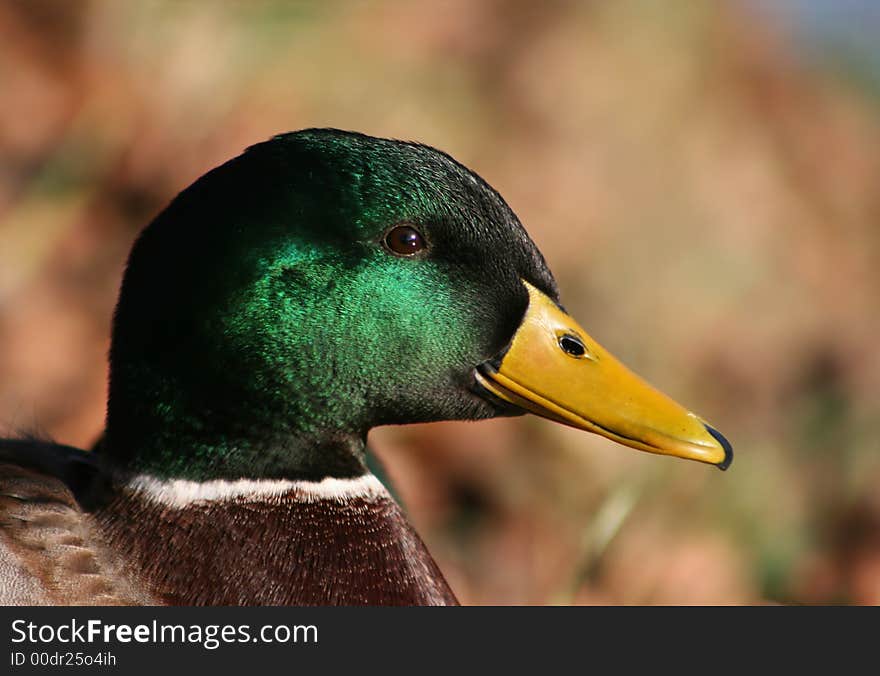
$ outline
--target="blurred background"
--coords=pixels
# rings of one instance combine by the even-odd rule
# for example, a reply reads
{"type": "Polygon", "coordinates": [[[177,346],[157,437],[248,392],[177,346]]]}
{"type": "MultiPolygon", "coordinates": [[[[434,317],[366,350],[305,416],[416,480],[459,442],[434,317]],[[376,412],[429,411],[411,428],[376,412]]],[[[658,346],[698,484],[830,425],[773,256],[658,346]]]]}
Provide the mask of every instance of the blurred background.
{"type": "Polygon", "coordinates": [[[636,452],[536,418],[379,429],[370,436],[413,520],[464,604],[605,604],[880,603],[880,65],[880,5],[871,0],[557,1],[448,0],[444,2],[159,2],[4,0],[0,5],[0,433],[36,432],[66,443],[88,447],[102,430],[110,320],[127,251],[137,233],[178,191],[217,164],[277,132],[312,126],[331,126],[434,144],[477,171],[504,195],[543,251],[558,279],[565,304],[595,337],[635,370],[718,426],[738,451],[730,471],[636,452]]]}

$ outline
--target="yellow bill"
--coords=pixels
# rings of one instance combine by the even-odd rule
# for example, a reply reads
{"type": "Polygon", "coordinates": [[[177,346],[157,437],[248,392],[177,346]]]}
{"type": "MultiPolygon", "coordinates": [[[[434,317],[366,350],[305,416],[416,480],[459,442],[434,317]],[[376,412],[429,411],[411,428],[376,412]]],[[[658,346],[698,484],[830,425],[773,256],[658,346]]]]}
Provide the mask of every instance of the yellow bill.
{"type": "Polygon", "coordinates": [[[540,416],[601,435],[625,445],[644,451],[706,462],[725,470],[733,460],[732,446],[724,437],[699,417],[650,385],[628,369],[588,335],[580,325],[547,296],[524,280],[531,302],[508,349],[501,358],[480,366],[476,376],[480,385],[500,399],[540,416]]]}

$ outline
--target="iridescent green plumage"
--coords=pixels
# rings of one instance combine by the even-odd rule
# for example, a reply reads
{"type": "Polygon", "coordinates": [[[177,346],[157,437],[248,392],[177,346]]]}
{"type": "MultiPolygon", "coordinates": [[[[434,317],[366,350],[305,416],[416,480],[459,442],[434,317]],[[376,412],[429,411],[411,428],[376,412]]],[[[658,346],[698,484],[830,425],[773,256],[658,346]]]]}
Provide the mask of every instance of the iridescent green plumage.
{"type": "Polygon", "coordinates": [[[208,174],[182,193],[145,231],[132,252],[117,311],[111,357],[113,362],[106,448],[111,460],[133,470],[195,479],[253,477],[317,478],[360,474],[366,432],[375,425],[446,419],[479,419],[499,414],[496,406],[473,394],[473,369],[508,344],[528,302],[520,279],[527,279],[555,298],[556,287],[543,259],[504,200],[481,179],[448,156],[429,147],[331,130],[309,130],[280,136],[258,145],[208,174]],[[429,244],[425,253],[412,257],[396,256],[381,244],[387,229],[399,223],[414,223],[429,244]]]}

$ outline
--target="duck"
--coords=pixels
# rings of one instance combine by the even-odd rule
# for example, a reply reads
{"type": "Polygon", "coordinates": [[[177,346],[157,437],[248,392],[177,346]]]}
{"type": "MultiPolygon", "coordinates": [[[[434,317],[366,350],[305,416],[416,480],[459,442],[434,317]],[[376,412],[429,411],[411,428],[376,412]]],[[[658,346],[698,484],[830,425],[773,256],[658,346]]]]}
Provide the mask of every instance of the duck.
{"type": "Polygon", "coordinates": [[[645,451],[729,467],[733,447],[714,427],[628,370],[566,312],[547,262],[502,196],[477,174],[433,146],[333,129],[307,129],[274,136],[205,174],[180,193],[138,236],[128,258],[113,319],[105,428],[98,449],[87,451],[34,437],[0,440],[0,602],[6,605],[457,605],[457,597],[395,498],[366,466],[366,438],[373,427],[447,420],[478,420],[529,413],[645,451]]]}

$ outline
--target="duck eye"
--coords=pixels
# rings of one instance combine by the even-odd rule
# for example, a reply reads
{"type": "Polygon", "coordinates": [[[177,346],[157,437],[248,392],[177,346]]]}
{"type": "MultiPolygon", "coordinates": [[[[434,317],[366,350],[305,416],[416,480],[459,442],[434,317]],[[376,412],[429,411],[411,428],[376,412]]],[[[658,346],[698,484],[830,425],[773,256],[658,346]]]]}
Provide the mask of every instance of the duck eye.
{"type": "Polygon", "coordinates": [[[426,245],[423,237],[416,229],[411,226],[405,225],[400,225],[394,227],[386,233],[384,240],[385,246],[392,252],[401,256],[411,256],[419,252],[424,249],[426,245]]]}
{"type": "Polygon", "coordinates": [[[584,356],[586,352],[586,349],[582,341],[576,336],[569,334],[564,334],[558,338],[558,344],[563,351],[572,356],[578,358],[584,356]]]}

